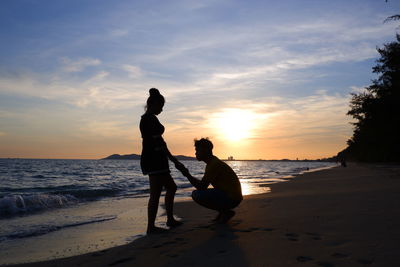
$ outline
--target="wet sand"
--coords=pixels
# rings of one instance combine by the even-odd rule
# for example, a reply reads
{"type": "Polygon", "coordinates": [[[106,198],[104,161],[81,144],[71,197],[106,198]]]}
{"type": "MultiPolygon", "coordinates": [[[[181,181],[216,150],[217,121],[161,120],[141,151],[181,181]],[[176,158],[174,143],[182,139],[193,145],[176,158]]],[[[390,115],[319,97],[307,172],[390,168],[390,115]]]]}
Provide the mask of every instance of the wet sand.
{"type": "Polygon", "coordinates": [[[400,165],[367,165],[350,163],[347,168],[337,167],[332,169],[302,174],[288,182],[271,185],[272,193],[248,196],[236,210],[237,214],[227,225],[214,225],[209,222],[215,217],[215,212],[204,209],[192,202],[177,202],[175,208],[177,215],[185,220],[185,224],[164,234],[145,236],[125,245],[83,255],[51,261],[29,264],[23,266],[326,266],[397,266],[400,261],[399,251],[400,243],[400,165]]]}
{"type": "MultiPolygon", "coordinates": [[[[74,225],[71,227],[64,227],[42,234],[29,236],[26,238],[16,238],[0,242],[0,266],[3,264],[42,261],[79,255],[127,244],[145,234],[147,213],[147,199],[143,198],[125,198],[123,199],[113,199],[103,200],[76,205],[62,209],[56,209],[43,213],[34,214],[30,216],[22,217],[23,221],[19,218],[11,218],[8,222],[4,223],[4,218],[1,223],[0,228],[4,225],[10,229],[14,224],[21,228],[24,224],[28,233],[32,225],[44,225],[48,224],[59,225],[74,225]],[[81,225],[74,226],[76,221],[83,222],[81,225]]],[[[162,215],[156,219],[160,222],[165,220],[162,215]]]]}

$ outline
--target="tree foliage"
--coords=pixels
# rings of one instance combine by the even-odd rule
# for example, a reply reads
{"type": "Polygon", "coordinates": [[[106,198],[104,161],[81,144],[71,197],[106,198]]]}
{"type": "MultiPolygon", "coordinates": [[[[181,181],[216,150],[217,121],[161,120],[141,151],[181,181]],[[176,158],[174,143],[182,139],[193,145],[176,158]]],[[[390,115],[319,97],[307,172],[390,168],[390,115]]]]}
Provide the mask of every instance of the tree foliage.
{"type": "Polygon", "coordinates": [[[363,161],[400,161],[400,35],[396,35],[396,41],[386,44],[381,48],[377,49],[380,55],[376,65],[373,69],[373,73],[378,74],[378,78],[372,81],[372,85],[366,88],[365,92],[353,94],[350,103],[350,109],[347,114],[351,116],[355,119],[353,136],[348,141],[348,147],[338,155],[339,157],[345,154],[349,157],[363,161]]]}
{"type": "Polygon", "coordinates": [[[393,15],[391,16],[390,16],[384,20],[384,23],[394,20],[400,20],[400,15],[393,15]]]}

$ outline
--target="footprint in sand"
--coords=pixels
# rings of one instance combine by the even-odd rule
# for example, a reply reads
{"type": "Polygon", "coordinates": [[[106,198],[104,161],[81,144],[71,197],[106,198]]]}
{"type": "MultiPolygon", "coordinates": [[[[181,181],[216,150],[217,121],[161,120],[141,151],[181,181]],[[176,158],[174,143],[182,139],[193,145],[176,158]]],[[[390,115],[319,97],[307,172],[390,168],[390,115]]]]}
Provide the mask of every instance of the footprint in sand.
{"type": "Polygon", "coordinates": [[[201,226],[197,226],[194,228],[201,229],[206,229],[212,227],[209,225],[199,225],[201,226]]]}
{"type": "Polygon", "coordinates": [[[331,255],[333,256],[331,257],[339,258],[337,259],[349,257],[350,255],[342,253],[335,253],[331,255]]]}
{"type": "Polygon", "coordinates": [[[309,236],[314,240],[321,240],[322,238],[320,234],[311,232],[306,232],[305,234],[309,236]]]}
{"type": "Polygon", "coordinates": [[[263,228],[260,230],[270,232],[276,230],[273,228],[263,228]]]}
{"type": "Polygon", "coordinates": [[[289,241],[298,241],[298,239],[299,235],[295,233],[286,233],[285,235],[289,241]]]}
{"type": "Polygon", "coordinates": [[[163,245],[168,245],[178,243],[175,241],[167,241],[163,243],[161,244],[163,245]]]}
{"type": "Polygon", "coordinates": [[[312,257],[304,256],[299,256],[295,259],[299,262],[306,262],[314,260],[312,257]]]}
{"type": "Polygon", "coordinates": [[[336,241],[332,241],[326,244],[329,246],[335,247],[336,246],[341,246],[345,244],[351,242],[348,240],[334,240],[336,241]]]}
{"type": "Polygon", "coordinates": [[[370,259],[358,259],[357,262],[361,264],[368,265],[373,263],[374,261],[370,259]]]}

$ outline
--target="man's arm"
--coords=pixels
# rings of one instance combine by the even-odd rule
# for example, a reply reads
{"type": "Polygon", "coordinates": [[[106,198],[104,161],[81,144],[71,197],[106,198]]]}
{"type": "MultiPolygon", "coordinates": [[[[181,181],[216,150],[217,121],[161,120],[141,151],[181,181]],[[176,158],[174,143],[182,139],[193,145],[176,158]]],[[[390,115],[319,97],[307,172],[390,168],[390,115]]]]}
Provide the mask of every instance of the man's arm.
{"type": "Polygon", "coordinates": [[[210,183],[206,181],[203,180],[205,179],[200,180],[192,176],[189,172],[187,168],[183,167],[182,169],[179,169],[182,173],[196,189],[201,190],[206,190],[210,183]]]}

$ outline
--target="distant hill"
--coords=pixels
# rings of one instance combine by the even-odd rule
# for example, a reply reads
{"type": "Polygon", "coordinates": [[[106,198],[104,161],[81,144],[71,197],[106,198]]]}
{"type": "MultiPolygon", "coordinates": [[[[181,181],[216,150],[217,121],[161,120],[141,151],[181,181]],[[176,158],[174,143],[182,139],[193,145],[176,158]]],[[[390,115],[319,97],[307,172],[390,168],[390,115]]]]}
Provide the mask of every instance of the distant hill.
{"type": "MultiPolygon", "coordinates": [[[[141,156],[137,154],[128,154],[126,155],[114,154],[102,159],[121,160],[140,160],[140,158],[141,156]]],[[[182,155],[179,155],[175,157],[179,160],[196,160],[196,158],[182,155]]]]}
{"type": "Polygon", "coordinates": [[[121,160],[140,160],[140,155],[134,154],[121,155],[119,154],[114,154],[109,156],[105,158],[102,159],[106,159],[121,160]]]}
{"type": "Polygon", "coordinates": [[[176,155],[178,156],[174,156],[179,160],[198,160],[194,157],[187,156],[181,155],[176,155]]]}

